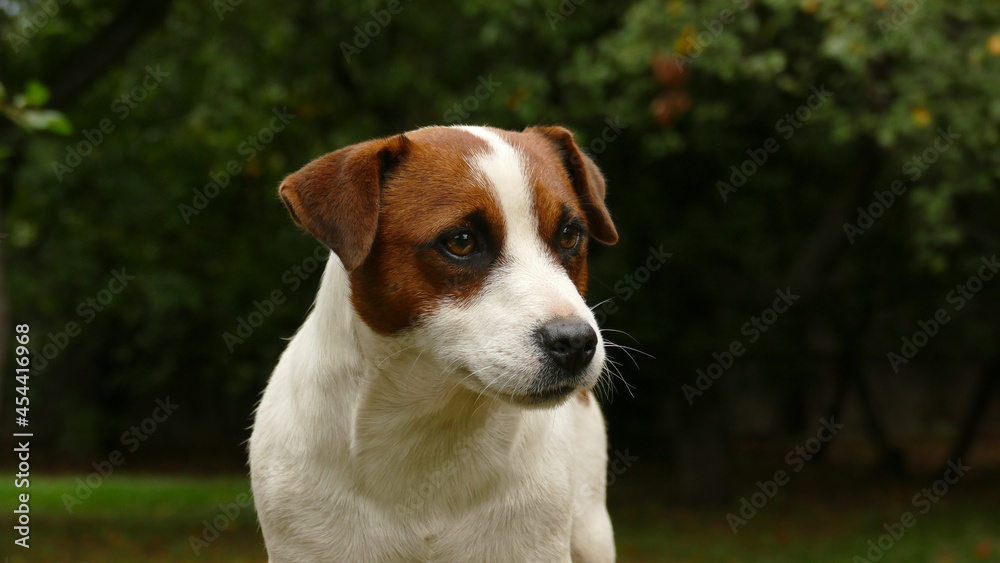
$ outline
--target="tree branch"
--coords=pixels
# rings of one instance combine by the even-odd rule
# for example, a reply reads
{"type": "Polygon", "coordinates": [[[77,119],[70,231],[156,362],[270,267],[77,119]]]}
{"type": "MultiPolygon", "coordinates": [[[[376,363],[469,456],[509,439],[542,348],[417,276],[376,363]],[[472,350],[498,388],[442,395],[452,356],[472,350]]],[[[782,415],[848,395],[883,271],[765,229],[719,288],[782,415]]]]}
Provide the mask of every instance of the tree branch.
{"type": "Polygon", "coordinates": [[[130,0],[119,12],[109,24],[99,31],[86,43],[74,51],[74,55],[55,67],[45,77],[45,84],[49,87],[51,95],[48,106],[54,109],[62,109],[75,103],[84,92],[116,63],[126,55],[131,48],[149,32],[160,25],[166,16],[174,0],[130,0]]]}
{"type": "MultiPolygon", "coordinates": [[[[111,22],[98,31],[85,43],[74,50],[71,56],[50,68],[43,70],[42,82],[49,88],[50,98],[46,108],[63,109],[71,106],[116,63],[127,55],[130,49],[148,33],[160,25],[168,13],[174,0],[130,0],[115,16],[111,22]]],[[[0,143],[18,136],[15,123],[4,119],[0,124],[0,143]]]]}

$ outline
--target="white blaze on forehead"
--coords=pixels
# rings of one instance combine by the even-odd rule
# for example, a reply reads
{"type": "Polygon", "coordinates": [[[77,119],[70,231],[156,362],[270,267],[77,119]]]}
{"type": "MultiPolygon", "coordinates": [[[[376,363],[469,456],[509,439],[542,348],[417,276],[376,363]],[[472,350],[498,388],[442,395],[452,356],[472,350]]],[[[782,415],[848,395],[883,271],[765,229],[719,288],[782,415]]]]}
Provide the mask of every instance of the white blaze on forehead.
{"type": "Polygon", "coordinates": [[[522,256],[526,245],[537,247],[533,242],[537,236],[536,221],[524,156],[520,151],[502,139],[498,134],[483,127],[463,126],[460,128],[486,141],[489,149],[473,157],[470,163],[481,175],[496,197],[507,226],[507,233],[508,256],[522,256]]]}
{"type": "Polygon", "coordinates": [[[482,127],[461,127],[466,131],[485,141],[488,145],[486,150],[470,158],[470,164],[478,173],[498,203],[505,222],[505,248],[501,251],[504,258],[498,271],[504,281],[489,292],[502,306],[498,314],[508,314],[511,307],[523,308],[545,318],[575,314],[586,319],[593,318],[572,281],[539,234],[537,218],[534,207],[534,191],[530,183],[526,159],[521,151],[507,142],[498,133],[482,127]]]}

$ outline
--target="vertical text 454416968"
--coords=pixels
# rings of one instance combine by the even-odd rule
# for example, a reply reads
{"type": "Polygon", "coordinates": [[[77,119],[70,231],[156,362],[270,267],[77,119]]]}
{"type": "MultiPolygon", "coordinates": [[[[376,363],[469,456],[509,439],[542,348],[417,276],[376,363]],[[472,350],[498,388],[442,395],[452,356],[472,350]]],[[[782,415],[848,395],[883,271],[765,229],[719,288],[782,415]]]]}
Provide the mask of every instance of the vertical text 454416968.
{"type": "MultiPolygon", "coordinates": [[[[30,340],[30,325],[18,323],[15,327],[15,377],[17,384],[15,388],[15,421],[21,431],[12,433],[17,446],[13,449],[17,456],[17,472],[15,476],[15,488],[27,490],[30,486],[30,440],[32,433],[26,432],[29,418],[30,351],[28,347],[30,340]]],[[[13,542],[20,547],[29,548],[30,528],[30,493],[21,491],[17,497],[14,510],[16,538],[13,542]]]]}

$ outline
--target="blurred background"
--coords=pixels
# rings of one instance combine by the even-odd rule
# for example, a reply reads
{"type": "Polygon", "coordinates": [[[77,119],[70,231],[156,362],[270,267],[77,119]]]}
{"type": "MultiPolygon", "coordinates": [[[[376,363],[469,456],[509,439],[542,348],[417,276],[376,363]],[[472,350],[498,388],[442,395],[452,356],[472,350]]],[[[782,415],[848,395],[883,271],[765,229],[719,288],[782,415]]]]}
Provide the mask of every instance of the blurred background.
{"type": "Polygon", "coordinates": [[[280,353],[309,310],[322,269],[322,248],[293,224],[275,193],[281,179],[317,156],[355,142],[434,124],[485,124],[513,130],[536,124],[565,124],[608,176],[608,203],[622,238],[616,247],[592,247],[589,300],[613,343],[614,372],[600,393],[610,432],[609,500],[621,561],[1000,561],[1000,277],[1000,51],[1000,3],[993,1],[644,0],[612,3],[592,0],[243,2],[239,0],[0,0],[0,340],[3,471],[0,555],[19,561],[265,561],[248,491],[244,449],[256,402],[280,353]],[[15,432],[31,432],[30,488],[16,487],[15,432]],[[30,325],[31,380],[15,379],[17,325],[30,325]],[[30,491],[30,550],[15,545],[18,494],[30,491]],[[27,382],[30,411],[15,403],[27,382]]]}

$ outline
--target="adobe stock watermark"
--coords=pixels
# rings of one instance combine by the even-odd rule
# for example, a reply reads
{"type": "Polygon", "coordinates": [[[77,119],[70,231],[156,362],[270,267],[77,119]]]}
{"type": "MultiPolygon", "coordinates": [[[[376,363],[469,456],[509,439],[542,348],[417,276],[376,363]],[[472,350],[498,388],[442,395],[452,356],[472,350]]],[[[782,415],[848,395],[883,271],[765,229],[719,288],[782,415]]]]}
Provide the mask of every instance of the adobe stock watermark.
{"type": "MultiPolygon", "coordinates": [[[[887,358],[894,373],[898,373],[902,365],[906,364],[916,356],[918,352],[928,344],[930,340],[939,333],[941,328],[952,319],[946,308],[939,308],[930,319],[918,321],[918,329],[909,337],[905,336],[901,337],[901,347],[898,353],[893,351],[887,352],[887,358]]],[[[983,288],[986,282],[992,280],[1000,269],[1000,264],[995,253],[989,259],[985,256],[981,257],[982,266],[978,268],[976,275],[970,277],[963,283],[958,284],[946,296],[946,302],[952,306],[952,310],[957,312],[963,309],[983,288]]]]}
{"type": "MultiPolygon", "coordinates": [[[[24,47],[38,34],[40,30],[56,18],[61,10],[61,6],[68,4],[70,0],[44,0],[33,4],[38,7],[31,14],[26,13],[17,17],[12,27],[13,31],[8,32],[6,37],[15,55],[24,47]]],[[[22,9],[26,5],[22,4],[22,9]]]]}
{"type": "MultiPolygon", "coordinates": [[[[438,468],[425,472],[420,484],[415,487],[408,487],[406,492],[407,496],[403,502],[395,504],[395,509],[398,514],[406,516],[412,516],[422,509],[427,501],[459,472],[463,464],[467,461],[471,454],[471,445],[483,430],[479,430],[476,434],[465,437],[454,444],[447,459],[438,468]]],[[[607,486],[614,484],[618,477],[626,472],[639,458],[635,456],[631,456],[626,448],[624,452],[616,450],[614,457],[609,459],[609,463],[607,471],[607,486]]]]}
{"type": "MultiPolygon", "coordinates": [[[[58,181],[62,182],[65,176],[71,173],[105,140],[106,136],[115,131],[116,123],[109,117],[105,117],[98,122],[96,127],[92,129],[84,129],[82,133],[83,139],[75,144],[66,146],[66,155],[62,162],[52,161],[51,168],[58,181]]],[[[148,98],[150,93],[158,88],[165,78],[169,77],[170,73],[162,70],[159,64],[145,66],[146,74],[137,85],[124,92],[113,100],[110,105],[110,110],[117,118],[118,122],[124,121],[139,104],[148,98]]]]}
{"type": "Polygon", "coordinates": [[[312,254],[283,272],[281,279],[286,289],[275,289],[262,301],[254,300],[253,305],[253,310],[245,316],[236,317],[236,328],[232,331],[223,333],[222,338],[229,352],[233,353],[238,345],[242,344],[253,335],[256,329],[263,325],[264,321],[274,313],[277,307],[285,303],[287,298],[286,290],[289,294],[296,292],[306,280],[316,272],[322,270],[324,264],[329,258],[330,250],[322,245],[317,245],[313,250],[312,254]]]}
{"type": "MultiPolygon", "coordinates": [[[[76,312],[83,320],[83,325],[88,325],[102,312],[137,278],[133,275],[128,274],[127,268],[111,270],[111,277],[104,286],[93,295],[86,298],[77,305],[76,312]]],[[[73,339],[81,334],[83,326],[78,321],[68,321],[62,330],[47,333],[47,341],[42,344],[41,348],[32,352],[32,368],[38,373],[44,372],[50,361],[55,359],[69,344],[73,339]]]]}
{"type": "Polygon", "coordinates": [[[590,155],[599,155],[606,151],[607,147],[618,139],[624,130],[628,129],[629,125],[622,123],[620,117],[616,116],[613,118],[608,117],[604,119],[605,126],[601,132],[600,136],[595,137],[586,145],[590,155]]]}
{"type": "Polygon", "coordinates": [[[217,515],[210,520],[202,520],[203,528],[200,536],[190,535],[188,539],[191,548],[195,556],[200,556],[202,550],[219,538],[222,532],[228,529],[236,520],[244,510],[248,509],[252,511],[254,505],[252,496],[247,493],[241,493],[235,497],[235,502],[220,504],[217,515]]]}
{"type": "MultiPolygon", "coordinates": [[[[716,187],[723,201],[727,202],[730,194],[735,193],[768,162],[770,156],[778,152],[781,147],[781,142],[773,136],[765,139],[761,146],[755,149],[747,149],[746,153],[749,157],[738,166],[733,164],[730,168],[731,174],[728,183],[721,180],[716,182],[716,187]]],[[[806,102],[776,121],[774,127],[775,132],[785,141],[789,140],[803,125],[813,117],[813,113],[823,107],[834,95],[825,89],[825,83],[818,87],[810,86],[811,93],[806,102]]]]}
{"type": "Polygon", "coordinates": [[[881,16],[877,22],[878,28],[882,34],[882,39],[885,40],[893,33],[899,30],[911,17],[917,13],[927,0],[902,0],[904,1],[893,2],[882,18],[881,16]]]}
{"type": "Polygon", "coordinates": [[[560,0],[556,10],[549,9],[545,11],[545,15],[552,29],[555,30],[558,24],[564,22],[575,13],[578,7],[584,4],[587,0],[560,0]]]}
{"type": "Polygon", "coordinates": [[[672,253],[665,252],[662,245],[658,247],[650,246],[645,261],[630,274],[626,275],[614,283],[613,288],[614,295],[596,306],[592,310],[598,326],[602,326],[609,316],[615,314],[620,310],[617,298],[624,302],[631,299],[639,289],[652,278],[652,274],[660,270],[667,260],[672,257],[672,253]]]}
{"type": "MultiPolygon", "coordinates": [[[[709,20],[703,20],[702,24],[703,30],[695,34],[683,35],[680,41],[682,52],[674,52],[672,59],[678,69],[683,69],[687,65],[693,64],[700,55],[725,31],[726,27],[733,24],[736,20],[736,13],[729,9],[723,9],[716,18],[709,20]]],[[[745,11],[751,4],[751,0],[732,0],[732,4],[741,12],[745,11]]]]}
{"type": "Polygon", "coordinates": [[[417,487],[407,487],[407,496],[403,503],[397,503],[394,508],[399,515],[412,516],[422,509],[425,503],[459,471],[461,466],[471,456],[470,445],[476,440],[481,428],[477,433],[465,437],[454,444],[447,459],[438,468],[424,472],[423,478],[417,487]]]}
{"type": "MultiPolygon", "coordinates": [[[[884,523],[882,528],[887,532],[867,542],[868,548],[864,555],[855,555],[852,559],[852,563],[871,563],[881,560],[897,543],[903,539],[909,529],[914,527],[918,521],[916,517],[910,510],[902,513],[896,522],[884,523]]],[[[963,464],[961,457],[956,461],[948,460],[948,468],[944,473],[941,479],[936,480],[931,486],[922,489],[911,497],[911,504],[915,509],[920,508],[920,515],[925,515],[945,495],[949,492],[951,486],[955,485],[972,468],[963,464]]]]}
{"type": "Polygon", "coordinates": [[[401,0],[390,0],[383,9],[372,10],[370,20],[353,28],[355,32],[352,43],[342,42],[338,45],[348,65],[352,62],[352,57],[360,54],[363,49],[370,45],[373,40],[379,35],[384,28],[390,24],[394,17],[402,12],[404,8],[401,0]]]}
{"type": "Polygon", "coordinates": [[[479,109],[481,103],[484,102],[492,96],[498,87],[502,86],[502,83],[493,80],[492,74],[485,76],[479,75],[478,80],[479,84],[474,90],[473,94],[466,97],[463,101],[456,103],[450,108],[443,113],[443,119],[449,123],[458,123],[467,118],[473,113],[479,109]]]}
{"type": "MultiPolygon", "coordinates": [[[[889,189],[881,192],[877,190],[872,192],[875,200],[866,206],[857,208],[857,217],[855,223],[843,223],[843,229],[849,241],[853,245],[856,237],[867,232],[884,213],[893,205],[897,197],[906,193],[908,187],[901,179],[896,179],[890,184],[889,189]]],[[[902,167],[902,172],[908,176],[911,182],[916,182],[939,158],[941,154],[949,150],[961,136],[948,129],[938,128],[938,136],[929,147],[907,160],[902,167]]]]}
{"type": "Polygon", "coordinates": [[[811,437],[802,445],[797,445],[788,452],[784,459],[791,472],[782,469],[776,470],[771,479],[763,482],[757,481],[756,485],[758,490],[747,497],[741,497],[738,513],[731,512],[726,514],[726,520],[730,527],[733,534],[738,534],[738,527],[744,526],[758,514],[778,492],[779,488],[788,484],[792,475],[802,470],[825,445],[834,439],[838,432],[844,428],[844,424],[835,423],[834,416],[829,419],[820,419],[820,426],[815,437],[811,437]]]}
{"type": "MultiPolygon", "coordinates": [[[[721,353],[713,352],[712,357],[714,361],[704,369],[698,368],[694,386],[685,383],[681,388],[689,405],[693,407],[694,399],[701,396],[734,365],[735,359],[743,355],[747,349],[742,340],[736,339],[729,344],[728,348],[721,353]]],[[[787,287],[784,291],[779,288],[775,292],[777,296],[773,301],[771,307],[762,311],[759,317],[755,316],[741,326],[740,333],[748,338],[747,343],[754,344],[760,339],[761,335],[776,323],[779,315],[786,312],[802,296],[791,293],[791,288],[787,287]]]]}
{"type": "Polygon", "coordinates": [[[213,8],[215,11],[219,21],[224,21],[225,15],[236,10],[234,9],[242,4],[244,0],[214,0],[212,4],[213,8]]]}
{"type": "Polygon", "coordinates": [[[606,479],[606,486],[612,486],[616,482],[618,477],[625,474],[640,458],[629,454],[628,447],[623,450],[616,450],[613,457],[609,456],[606,479]]]}
{"type": "Polygon", "coordinates": [[[615,450],[613,455],[609,455],[607,465],[605,481],[602,487],[601,483],[588,481],[585,483],[580,483],[592,494],[596,496],[602,496],[606,494],[607,488],[613,486],[621,476],[628,472],[636,462],[640,461],[640,457],[631,455],[628,448],[621,450],[615,450]]]}
{"type": "MultiPolygon", "coordinates": [[[[90,473],[84,478],[76,478],[77,485],[73,495],[65,493],[60,497],[69,515],[73,513],[74,508],[86,500],[113,474],[114,470],[124,464],[125,456],[123,452],[117,449],[111,451],[106,460],[96,461],[91,464],[95,471],[90,473]]],[[[172,403],[169,396],[163,399],[156,399],[154,408],[149,417],[144,419],[137,425],[133,425],[120,436],[121,445],[127,447],[128,454],[135,452],[180,406],[172,403]]]]}
{"type": "Polygon", "coordinates": [[[236,159],[229,160],[224,167],[209,174],[210,181],[201,188],[192,188],[193,196],[189,203],[182,203],[178,205],[179,212],[186,225],[191,223],[191,217],[199,215],[229,184],[232,179],[243,171],[243,166],[254,160],[274,139],[277,134],[285,129],[296,116],[288,112],[287,107],[272,108],[272,115],[267,126],[248,136],[237,147],[237,153],[245,158],[242,163],[236,159]]]}

